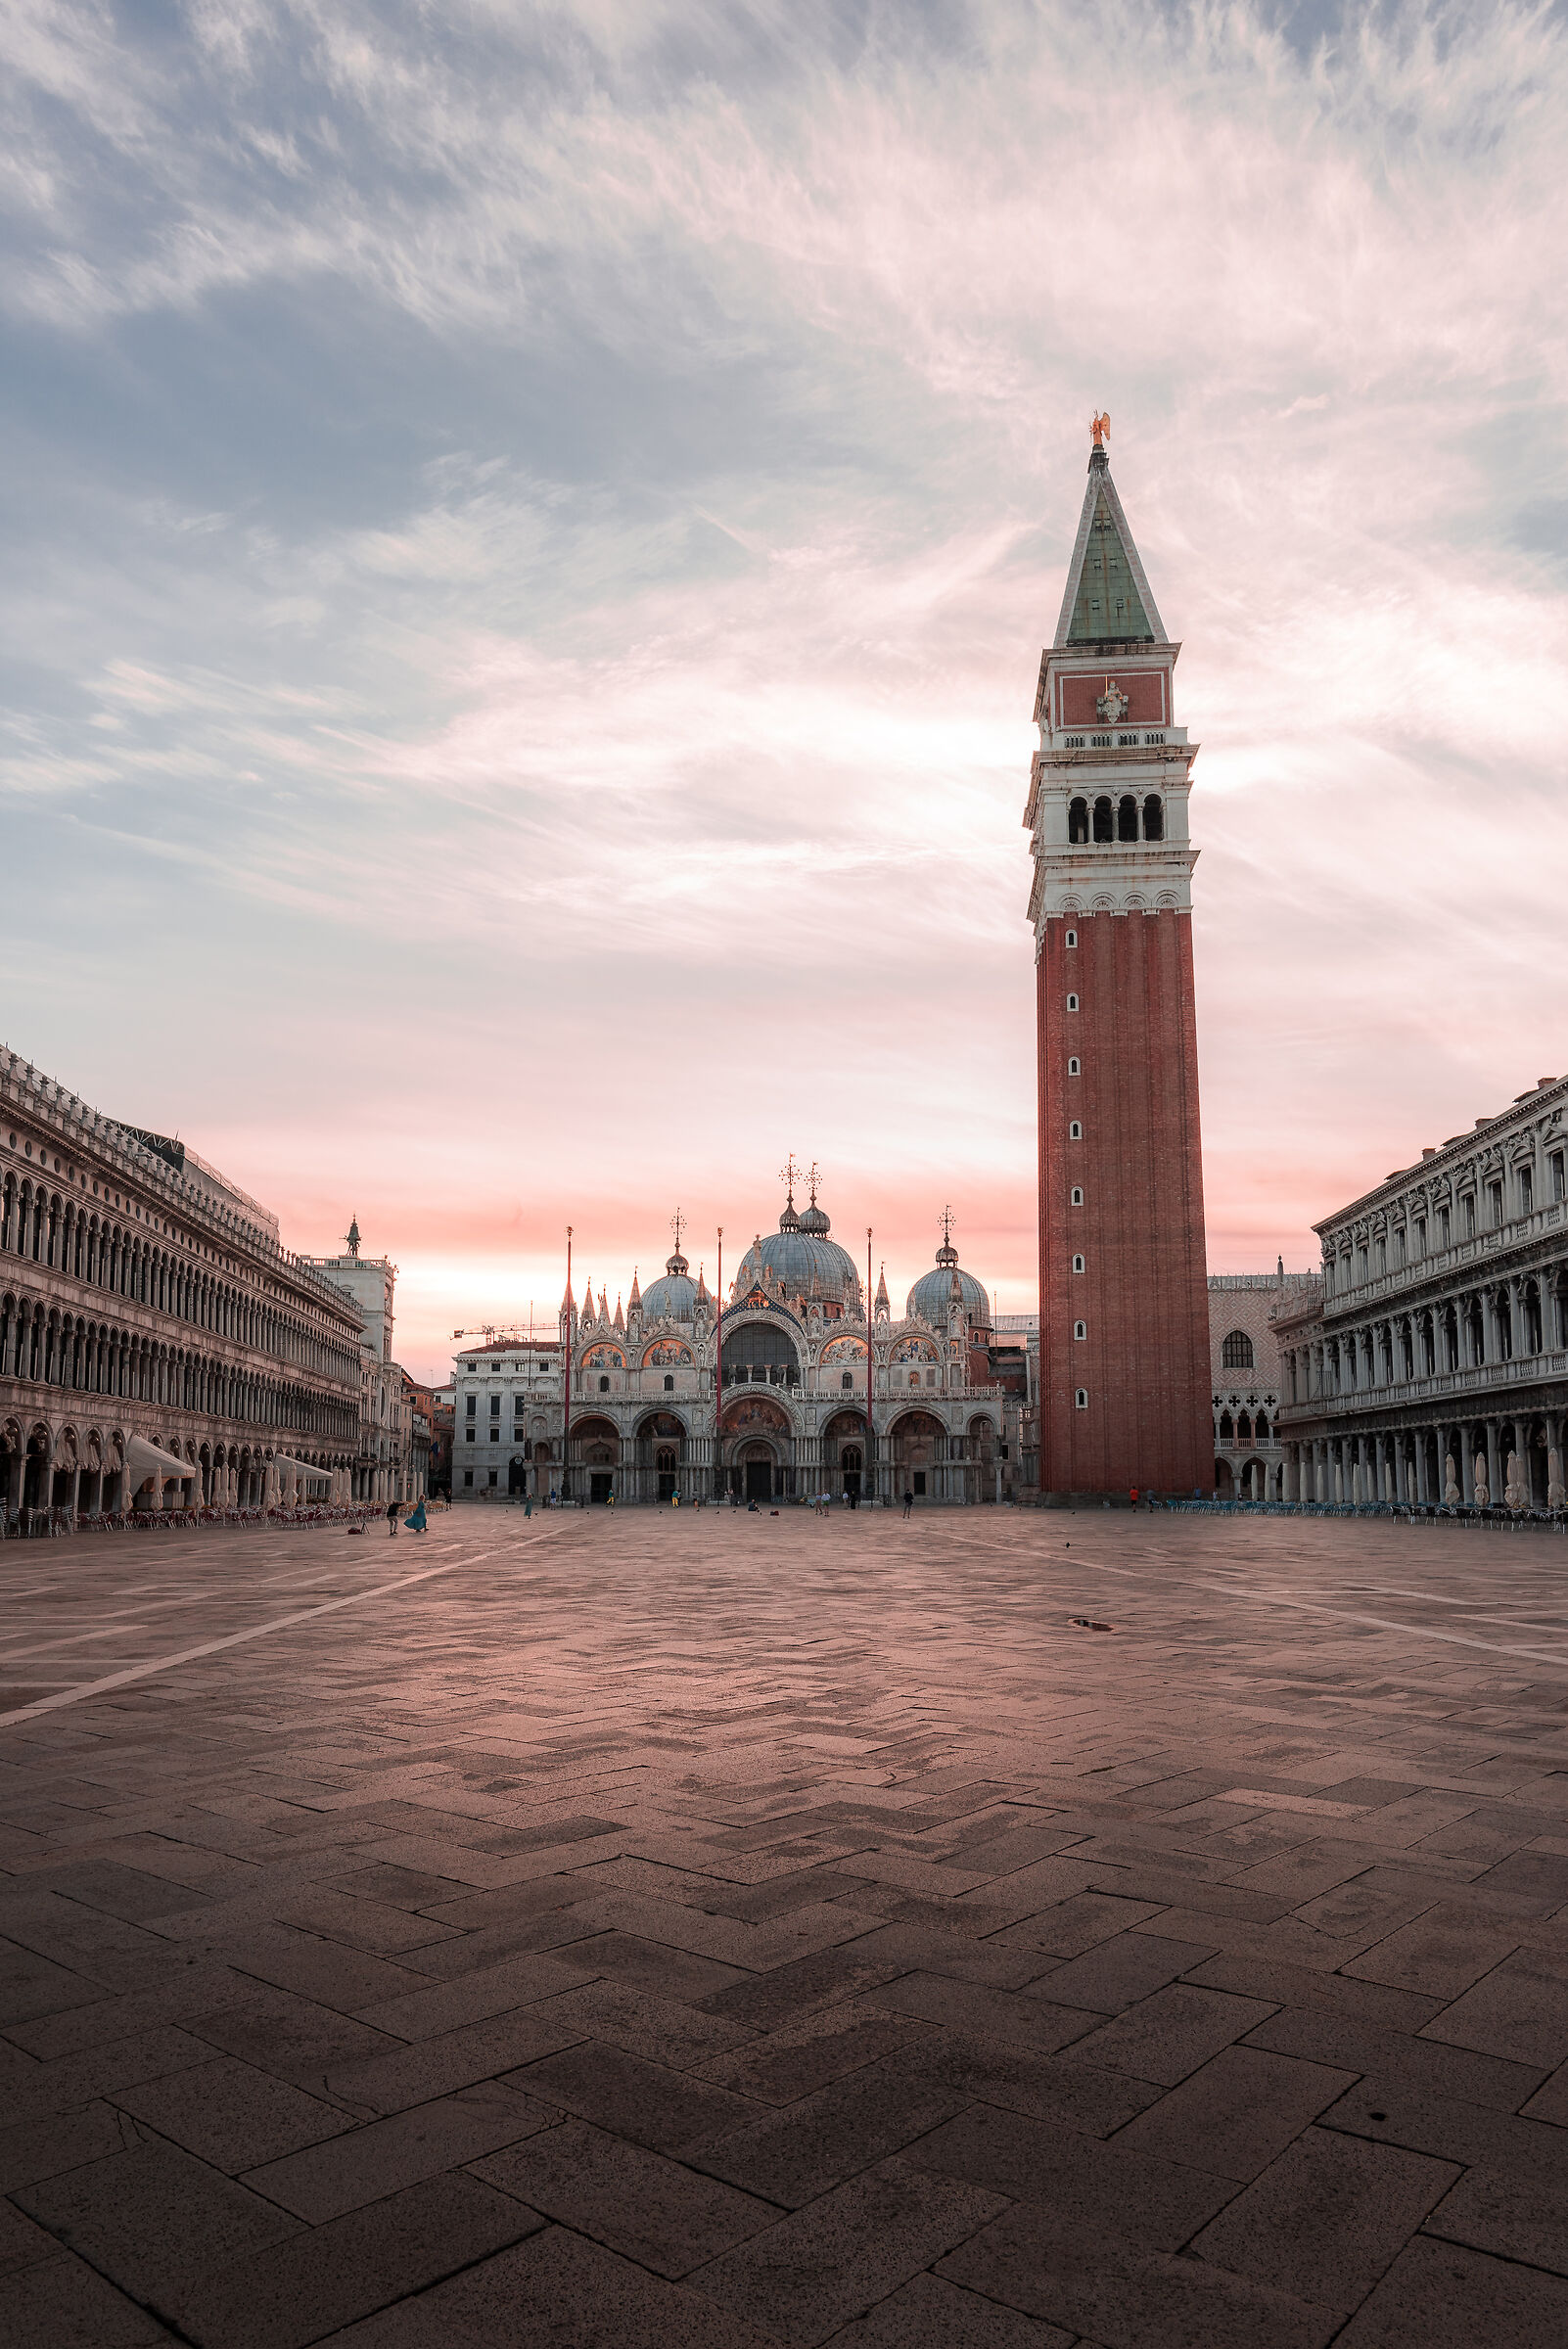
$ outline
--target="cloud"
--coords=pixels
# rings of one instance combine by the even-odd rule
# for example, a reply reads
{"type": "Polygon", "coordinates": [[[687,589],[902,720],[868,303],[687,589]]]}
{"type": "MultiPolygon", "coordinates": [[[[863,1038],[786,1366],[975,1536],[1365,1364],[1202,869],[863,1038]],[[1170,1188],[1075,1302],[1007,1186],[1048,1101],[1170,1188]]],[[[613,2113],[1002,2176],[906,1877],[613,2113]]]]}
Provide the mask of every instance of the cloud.
{"type": "Polygon", "coordinates": [[[31,1027],[23,1048],[112,1104],[184,1132],[277,1208],[300,1245],[327,1245],[348,1213],[403,1265],[410,1354],[544,1282],[558,1225],[574,1219],[610,1285],[659,1258],[669,1207],[759,1222],[787,1147],[823,1159],[840,1225],[884,1230],[896,1287],[924,1267],[949,1196],[974,1268],[1016,1307],[1033,1288],[1033,1012],[1023,809],[1038,648],[1054,621],[1094,406],[1113,412],[1113,465],[1164,614],[1184,642],[1177,709],[1203,743],[1194,801],[1207,1193],[1215,1268],[1309,1261],[1309,1221],[1555,1065],[1565,648],[1564,281],[1547,223],[1563,210],[1568,42],[1549,11],[1028,5],[634,6],[392,12],[348,0],[207,0],[166,21],[34,0],[8,20],[0,294],[15,348],[0,774],[19,877],[1,967],[31,1027]],[[191,1053],[163,1064],[126,1044],[171,1022],[191,1053]],[[40,990],[64,926],[73,939],[69,984],[40,990]]]}

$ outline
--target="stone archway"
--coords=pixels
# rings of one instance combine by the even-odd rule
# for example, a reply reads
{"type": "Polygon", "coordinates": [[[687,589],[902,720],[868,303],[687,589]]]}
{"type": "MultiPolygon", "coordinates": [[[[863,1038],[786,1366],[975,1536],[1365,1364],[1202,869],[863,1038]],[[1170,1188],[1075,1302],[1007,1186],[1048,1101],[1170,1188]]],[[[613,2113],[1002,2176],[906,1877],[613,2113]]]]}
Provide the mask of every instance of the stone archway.
{"type": "Polygon", "coordinates": [[[569,1488],[572,1499],[582,1498],[601,1505],[621,1497],[618,1473],[621,1461],[621,1434],[613,1421],[597,1414],[591,1414],[573,1424],[571,1444],[571,1464],[574,1471],[569,1488]]]}
{"type": "Polygon", "coordinates": [[[862,1411],[841,1410],[826,1423],[821,1436],[821,1455],[824,1489],[838,1490],[853,1506],[857,1506],[862,1494],[865,1463],[866,1422],[862,1411]]]}
{"type": "Polygon", "coordinates": [[[754,1438],[738,1446],[737,1456],[742,1497],[747,1502],[769,1503],[782,1493],[782,1475],[771,1445],[762,1439],[754,1438]]]}
{"type": "MultiPolygon", "coordinates": [[[[946,1461],[946,1430],[933,1414],[922,1410],[908,1410],[896,1420],[890,1435],[897,1497],[911,1493],[916,1502],[938,1497],[938,1469],[946,1461]]],[[[984,1497],[984,1477],[980,1486],[984,1497]]]]}
{"type": "Polygon", "coordinates": [[[687,1429],[681,1417],[668,1408],[646,1412],[635,1430],[636,1463],[636,1498],[669,1504],[682,1492],[682,1470],[687,1460],[687,1429]]]}
{"type": "Polygon", "coordinates": [[[761,1500],[762,1469],[770,1470],[768,1498],[783,1497],[788,1490],[793,1425],[782,1405],[770,1397],[753,1395],[729,1405],[722,1421],[721,1490],[761,1500]]]}
{"type": "Polygon", "coordinates": [[[47,1505],[49,1498],[51,1456],[52,1447],[48,1431],[41,1423],[33,1428],[27,1439],[24,1461],[23,1502],[23,1508],[40,1508],[47,1505]]]}

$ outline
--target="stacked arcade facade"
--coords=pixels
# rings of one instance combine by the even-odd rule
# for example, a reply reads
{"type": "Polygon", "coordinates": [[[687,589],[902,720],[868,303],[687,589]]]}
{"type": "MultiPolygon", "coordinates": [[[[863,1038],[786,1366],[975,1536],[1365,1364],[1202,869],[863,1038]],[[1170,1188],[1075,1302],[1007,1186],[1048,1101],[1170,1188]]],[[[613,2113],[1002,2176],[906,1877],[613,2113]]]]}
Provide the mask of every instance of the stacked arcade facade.
{"type": "Polygon", "coordinates": [[[1035,716],[1040,730],[1027,812],[1036,870],[1030,907],[1037,946],[1041,1255],[1040,1490],[1047,1498],[1208,1490],[1212,1477],[1208,1311],[1191,932],[1190,771],[1196,749],[1174,719],[1173,681],[1179,646],[1168,640],[1097,434],[1055,640],[1042,656],[1035,716]]]}

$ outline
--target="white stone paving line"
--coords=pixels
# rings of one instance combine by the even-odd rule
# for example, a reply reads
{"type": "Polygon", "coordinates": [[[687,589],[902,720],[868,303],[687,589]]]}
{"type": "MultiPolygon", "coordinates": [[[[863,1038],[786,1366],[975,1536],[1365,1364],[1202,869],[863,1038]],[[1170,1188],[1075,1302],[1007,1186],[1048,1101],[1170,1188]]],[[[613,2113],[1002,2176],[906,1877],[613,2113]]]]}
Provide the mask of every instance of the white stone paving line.
{"type": "MultiPolygon", "coordinates": [[[[0,1728],[20,1723],[231,1647],[287,1629],[331,1612],[360,1604],[502,1554],[499,1546],[468,1555],[358,1592],[351,1593],[233,1634],[129,1667],[93,1681],[73,1686],[0,1715],[0,1728]]],[[[555,1528],[547,1525],[521,1539],[521,1546],[529,1546],[555,1528]]]]}
{"type": "MultiPolygon", "coordinates": [[[[1213,1591],[1234,1602],[1280,1606],[1356,1624],[1546,1664],[1568,1671],[1568,1654],[1513,1643],[1496,1642],[1415,1624],[1287,1597],[1277,1590],[1234,1581],[1222,1583],[1181,1575],[1173,1576],[1162,1571],[1157,1575],[1162,1590],[1176,1586],[1213,1591]]],[[[1086,1551],[1071,1565],[1143,1582],[1156,1570],[1119,1567],[1091,1558],[1086,1551]]],[[[1407,1592],[1442,1604],[1451,1604],[1435,1593],[1407,1592]]]]}

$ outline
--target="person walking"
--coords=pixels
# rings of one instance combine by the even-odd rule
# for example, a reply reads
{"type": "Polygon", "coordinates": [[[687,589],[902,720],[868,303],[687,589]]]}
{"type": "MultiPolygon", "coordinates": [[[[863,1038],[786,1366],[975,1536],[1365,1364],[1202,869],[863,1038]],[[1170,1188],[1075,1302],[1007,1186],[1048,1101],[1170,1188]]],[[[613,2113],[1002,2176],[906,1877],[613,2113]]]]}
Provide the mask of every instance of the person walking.
{"type": "Polygon", "coordinates": [[[389,1538],[396,1537],[398,1529],[399,1503],[396,1498],[389,1501],[386,1511],[389,1529],[389,1538]]]}
{"type": "Polygon", "coordinates": [[[905,1487],[902,1497],[903,1505],[902,1512],[903,1517],[906,1521],[912,1514],[914,1496],[912,1489],[905,1487]]]}
{"type": "Polygon", "coordinates": [[[423,1534],[427,1529],[427,1516],[424,1497],[420,1496],[406,1517],[404,1529],[411,1533],[423,1534]]]}
{"type": "Polygon", "coordinates": [[[531,1518],[532,1510],[532,1497],[531,1493],[525,1493],[525,1516],[526,1522],[531,1518]]]}

